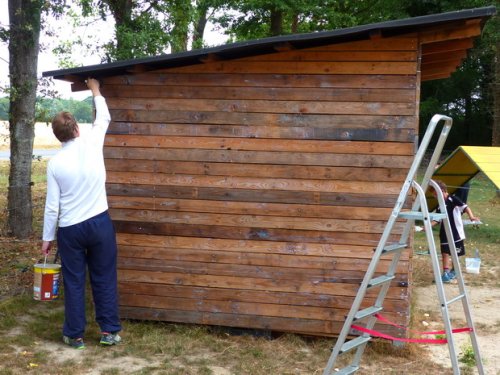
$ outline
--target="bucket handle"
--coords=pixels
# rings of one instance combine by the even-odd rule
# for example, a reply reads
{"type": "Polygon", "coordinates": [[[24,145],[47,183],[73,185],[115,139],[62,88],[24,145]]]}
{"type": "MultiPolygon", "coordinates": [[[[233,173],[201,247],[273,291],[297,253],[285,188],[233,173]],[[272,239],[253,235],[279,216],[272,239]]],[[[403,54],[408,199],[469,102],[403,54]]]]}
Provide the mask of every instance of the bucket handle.
{"type": "Polygon", "coordinates": [[[43,275],[46,268],[46,265],[48,254],[45,254],[44,262],[42,270],[42,273],[43,275]]]}
{"type": "MultiPolygon", "coordinates": [[[[45,274],[47,258],[48,258],[48,254],[45,254],[43,266],[41,273],[44,274],[45,274]]],[[[57,250],[55,255],[54,262],[56,264],[59,257],[59,250],[57,250]]]]}

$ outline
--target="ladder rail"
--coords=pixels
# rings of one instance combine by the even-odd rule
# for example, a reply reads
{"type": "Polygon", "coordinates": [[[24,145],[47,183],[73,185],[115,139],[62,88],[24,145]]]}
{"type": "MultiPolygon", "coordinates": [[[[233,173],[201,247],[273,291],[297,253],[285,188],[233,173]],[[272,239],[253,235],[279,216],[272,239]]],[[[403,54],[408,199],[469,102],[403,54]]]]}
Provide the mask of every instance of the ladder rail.
{"type": "MultiPolygon", "coordinates": [[[[432,221],[430,220],[428,208],[425,196],[425,191],[417,184],[414,185],[417,190],[420,203],[420,208],[424,215],[424,221],[425,232],[429,249],[436,287],[445,329],[447,342],[454,375],[460,375],[460,371],[455,346],[450,320],[450,316],[448,306],[446,302],[446,295],[441,277],[441,268],[434,239],[434,235],[432,229],[432,221]]],[[[442,211],[441,202],[444,206],[444,201],[441,191],[436,183],[431,180],[430,183],[433,188],[438,187],[437,196],[442,211]]],[[[444,223],[450,225],[447,217],[442,219],[444,223]]],[[[446,208],[444,207],[444,212],[446,212],[446,208]]]]}
{"type": "MultiPolygon", "coordinates": [[[[467,324],[468,327],[472,330],[469,334],[474,352],[476,364],[479,375],[483,375],[484,371],[483,364],[476,335],[475,327],[470,309],[470,304],[468,295],[462,275],[461,267],[456,248],[451,226],[449,220],[446,218],[443,223],[450,251],[452,262],[456,273],[459,290],[459,297],[462,296],[462,298],[457,297],[447,302],[446,297],[440,301],[445,302],[446,311],[448,304],[455,300],[461,299],[463,309],[467,324]]],[[[430,183],[433,189],[438,192],[437,197],[439,207],[441,212],[446,212],[446,206],[443,195],[438,184],[431,179],[430,183]]],[[[451,355],[451,349],[450,347],[450,357],[451,355]]],[[[458,361],[457,363],[457,369],[458,367],[458,361]]]]}
{"type": "MultiPolygon", "coordinates": [[[[448,238],[452,238],[450,224],[444,206],[444,200],[442,194],[438,199],[441,209],[445,214],[433,215],[429,213],[425,194],[430,184],[434,187],[435,182],[431,179],[452,125],[452,118],[442,115],[434,115],[429,124],[420,144],[396,202],[385,227],[343,326],[324,371],[322,375],[330,375],[338,356],[346,351],[356,348],[356,352],[351,364],[341,369],[339,373],[352,374],[358,370],[362,355],[371,336],[365,333],[346,343],[347,337],[351,331],[352,324],[355,319],[366,319],[365,326],[371,330],[377,321],[374,312],[381,310],[401,255],[401,250],[407,246],[415,220],[423,218],[427,241],[431,255],[432,265],[438,292],[453,367],[454,375],[460,374],[453,338],[448,306],[453,300],[447,301],[441,276],[440,265],[432,228],[432,220],[442,219],[447,227],[446,231],[448,238]],[[444,119],[444,124],[420,185],[415,181],[426,152],[438,125],[444,119]],[[393,258],[386,274],[373,280],[378,263],[385,251],[391,253],[393,258]],[[373,285],[381,288],[373,306],[360,311],[360,307],[365,296],[367,289],[373,285]],[[399,217],[407,219],[398,242],[387,246],[394,226],[399,217]],[[416,195],[412,204],[412,211],[403,216],[401,212],[410,193],[412,187],[416,195]]],[[[474,351],[479,374],[483,375],[482,363],[477,343],[468,301],[456,252],[452,257],[454,265],[458,270],[459,284],[461,295],[457,300],[461,298],[468,325],[473,329],[470,334],[474,351]]]]}
{"type": "MultiPolygon", "coordinates": [[[[372,278],[378,264],[380,257],[393,229],[399,214],[405,203],[414,179],[417,174],[433,135],[439,123],[443,120],[444,124],[431,160],[433,162],[432,169],[433,171],[452,125],[452,119],[448,116],[436,114],[432,118],[423,137],[396,202],[373,255],[365,275],[338,337],[327,364],[322,375],[327,375],[331,374],[334,364],[349,333],[355,315],[359,309],[364,298],[369,283],[372,278]]],[[[358,347],[353,364],[357,368],[361,357],[367,343],[367,341],[358,347]]],[[[390,285],[386,284],[381,287],[376,301],[380,304],[384,300],[390,285]]],[[[399,243],[407,243],[409,236],[411,227],[408,223],[405,227],[399,243]]],[[[400,251],[394,257],[390,269],[394,272],[399,259],[400,251]]],[[[372,317],[367,323],[367,328],[371,328],[374,326],[376,319],[372,317]]],[[[429,180],[432,175],[430,165],[426,174],[429,180]]],[[[363,334],[364,338],[370,335],[363,334]]]]}
{"type": "MultiPolygon", "coordinates": [[[[448,136],[451,130],[453,123],[452,119],[450,117],[442,115],[434,115],[430,122],[428,129],[431,127],[429,134],[426,132],[421,144],[420,148],[425,147],[424,154],[429,145],[438,123],[443,119],[444,123],[440,133],[428,165],[424,173],[421,184],[420,185],[425,193],[427,189],[430,181],[435,170],[448,136]]],[[[402,236],[404,238],[408,238],[414,223],[413,221],[408,221],[404,228],[402,236]]],[[[420,206],[420,199],[415,199],[412,206],[412,211],[417,211],[420,206]]],[[[413,176],[411,180],[415,180],[415,176],[413,176]]]]}

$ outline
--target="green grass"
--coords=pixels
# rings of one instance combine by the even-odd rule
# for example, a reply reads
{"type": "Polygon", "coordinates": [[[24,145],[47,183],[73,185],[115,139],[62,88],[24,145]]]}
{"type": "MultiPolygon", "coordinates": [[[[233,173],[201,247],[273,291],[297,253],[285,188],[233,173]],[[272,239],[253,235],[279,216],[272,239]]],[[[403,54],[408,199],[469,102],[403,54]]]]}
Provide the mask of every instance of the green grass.
{"type": "MultiPolygon", "coordinates": [[[[47,160],[43,159],[40,160],[36,159],[32,159],[32,181],[36,184],[44,184],[46,181],[46,172],[47,160]]],[[[7,188],[8,186],[9,173],[10,163],[5,161],[0,161],[0,188],[7,188]]]]}
{"type": "MultiPolygon", "coordinates": [[[[42,302],[32,300],[30,295],[23,295],[3,302],[0,306],[0,359],[8,359],[9,367],[0,370],[0,374],[20,374],[27,370],[30,363],[37,365],[29,368],[29,372],[35,374],[69,374],[82,373],[87,369],[103,363],[111,365],[101,370],[100,374],[121,374],[125,372],[121,362],[126,359],[135,358],[141,369],[132,373],[141,374],[214,374],[214,368],[230,368],[233,374],[272,374],[285,373],[284,368],[299,368],[302,373],[319,373],[330,350],[331,340],[315,339],[311,344],[296,335],[284,335],[276,339],[256,338],[250,335],[244,336],[230,336],[207,326],[172,324],[163,322],[139,321],[124,321],[124,339],[126,344],[110,348],[101,348],[97,346],[97,328],[94,323],[90,323],[86,338],[87,344],[83,361],[80,354],[76,359],[67,359],[61,362],[54,361],[54,357],[65,351],[81,353],[72,349],[65,349],[60,343],[60,330],[63,320],[62,301],[42,302]],[[54,346],[62,348],[54,352],[54,346]]],[[[90,322],[93,318],[90,304],[87,313],[90,322]]]]}

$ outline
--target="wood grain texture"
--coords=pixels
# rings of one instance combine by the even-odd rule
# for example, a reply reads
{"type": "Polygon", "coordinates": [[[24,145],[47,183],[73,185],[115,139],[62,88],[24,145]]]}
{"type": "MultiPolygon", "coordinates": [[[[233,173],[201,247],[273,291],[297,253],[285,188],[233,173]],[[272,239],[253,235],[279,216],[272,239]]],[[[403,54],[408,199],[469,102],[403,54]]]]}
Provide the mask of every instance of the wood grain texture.
{"type": "MultiPolygon", "coordinates": [[[[418,125],[419,64],[421,56],[416,33],[405,37],[359,41],[229,60],[208,59],[201,64],[104,78],[103,90],[113,119],[105,141],[105,158],[110,211],[117,233],[121,317],[260,329],[328,336],[338,333],[384,229],[413,157],[418,125]]],[[[385,314],[400,324],[408,324],[411,252],[404,251],[389,289],[385,314]]],[[[383,257],[377,266],[377,275],[389,270],[389,258],[383,257]]],[[[425,51],[437,61],[455,60],[450,58],[429,48],[425,51]]],[[[400,221],[389,240],[396,241],[403,228],[400,221]]],[[[364,304],[372,303],[377,290],[372,290],[364,304]]],[[[401,334],[391,327],[381,326],[386,332],[401,334]]],[[[431,32],[427,38],[439,37],[431,32]]]]}
{"type": "Polygon", "coordinates": [[[401,168],[350,167],[344,167],[280,165],[270,164],[263,168],[258,164],[203,162],[173,161],[134,159],[106,159],[106,171],[127,172],[139,171],[146,173],[184,174],[191,175],[223,176],[275,178],[318,179],[333,180],[374,181],[401,181],[406,175],[406,170],[401,168]]]}
{"type": "MultiPolygon", "coordinates": [[[[246,240],[232,239],[171,236],[118,233],[117,238],[118,243],[122,249],[130,254],[134,247],[139,251],[136,256],[146,255],[149,250],[175,248],[179,250],[181,255],[185,250],[198,250],[228,252],[238,252],[244,254],[271,254],[297,256],[299,258],[308,256],[313,263],[324,257],[353,258],[352,263],[356,263],[356,259],[371,259],[373,253],[374,247],[370,245],[335,244],[329,243],[307,242],[300,243],[281,241],[262,241],[258,239],[246,240]],[[139,249],[144,248],[144,253],[139,249]]],[[[408,260],[409,253],[403,251],[401,259],[408,260]]],[[[332,267],[334,263],[328,265],[328,267],[332,267]]]]}

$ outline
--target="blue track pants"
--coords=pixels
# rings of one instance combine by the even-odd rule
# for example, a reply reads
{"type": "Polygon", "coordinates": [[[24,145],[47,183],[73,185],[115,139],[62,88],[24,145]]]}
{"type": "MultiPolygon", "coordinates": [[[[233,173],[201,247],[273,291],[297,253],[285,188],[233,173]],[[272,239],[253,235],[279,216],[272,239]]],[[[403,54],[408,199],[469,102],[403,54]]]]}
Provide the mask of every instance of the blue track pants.
{"type": "Polygon", "coordinates": [[[121,330],[118,308],[117,283],[117,248],[114,227],[107,211],[75,225],[59,228],[57,234],[58,249],[61,257],[64,291],[65,319],[63,329],[63,335],[73,338],[83,337],[86,325],[85,302],[86,269],[88,269],[95,308],[96,321],[100,327],[101,331],[110,332],[116,332],[121,330]]]}

